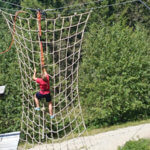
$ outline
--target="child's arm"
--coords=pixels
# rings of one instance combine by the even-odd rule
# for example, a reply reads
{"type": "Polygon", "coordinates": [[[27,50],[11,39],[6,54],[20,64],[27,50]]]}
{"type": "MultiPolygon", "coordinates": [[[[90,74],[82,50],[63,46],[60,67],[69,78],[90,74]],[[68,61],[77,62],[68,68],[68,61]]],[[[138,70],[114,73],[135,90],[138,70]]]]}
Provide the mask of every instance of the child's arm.
{"type": "Polygon", "coordinates": [[[36,68],[34,69],[33,80],[37,81],[35,80],[37,80],[36,75],[36,68]]]}
{"type": "Polygon", "coordinates": [[[48,74],[45,68],[43,66],[42,70],[45,75],[49,75],[48,74]]]}

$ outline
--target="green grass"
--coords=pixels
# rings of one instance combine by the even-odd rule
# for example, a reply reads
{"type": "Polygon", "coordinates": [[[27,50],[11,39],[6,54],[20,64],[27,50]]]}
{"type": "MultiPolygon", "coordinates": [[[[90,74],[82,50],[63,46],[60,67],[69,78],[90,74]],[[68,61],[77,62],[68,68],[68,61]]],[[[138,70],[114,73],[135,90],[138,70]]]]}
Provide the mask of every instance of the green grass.
{"type": "Polygon", "coordinates": [[[119,146],[118,150],[150,150],[150,139],[140,139],[137,141],[128,141],[122,148],[120,147],[119,146]]]}

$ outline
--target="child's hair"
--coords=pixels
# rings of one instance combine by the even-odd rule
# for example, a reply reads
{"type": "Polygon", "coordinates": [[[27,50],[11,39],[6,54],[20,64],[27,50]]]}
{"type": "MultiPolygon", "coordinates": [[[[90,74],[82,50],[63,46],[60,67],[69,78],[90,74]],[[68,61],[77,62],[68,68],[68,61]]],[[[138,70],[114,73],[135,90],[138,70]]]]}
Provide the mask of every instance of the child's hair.
{"type": "Polygon", "coordinates": [[[44,81],[47,82],[48,80],[47,79],[47,75],[44,73],[42,73],[42,76],[41,76],[44,81]]]}

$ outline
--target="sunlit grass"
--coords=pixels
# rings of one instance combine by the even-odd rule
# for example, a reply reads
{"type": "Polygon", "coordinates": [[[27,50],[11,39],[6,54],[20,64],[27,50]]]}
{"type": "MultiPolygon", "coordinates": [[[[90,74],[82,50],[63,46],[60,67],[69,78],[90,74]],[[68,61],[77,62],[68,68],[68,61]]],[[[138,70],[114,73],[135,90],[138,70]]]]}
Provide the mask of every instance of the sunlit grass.
{"type": "Polygon", "coordinates": [[[130,141],[126,142],[126,143],[123,147],[119,147],[118,150],[150,150],[150,139],[140,139],[137,141],[130,141]]]}

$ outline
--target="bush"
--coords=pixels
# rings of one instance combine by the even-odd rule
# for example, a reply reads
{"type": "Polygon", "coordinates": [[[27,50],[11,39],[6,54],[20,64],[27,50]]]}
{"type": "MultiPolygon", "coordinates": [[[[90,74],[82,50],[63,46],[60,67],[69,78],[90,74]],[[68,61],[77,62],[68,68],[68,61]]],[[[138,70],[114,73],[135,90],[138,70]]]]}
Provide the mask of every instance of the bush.
{"type": "Polygon", "coordinates": [[[148,116],[150,112],[149,88],[150,82],[149,74],[150,62],[148,56],[150,49],[150,39],[147,34],[147,32],[140,27],[137,26],[134,30],[131,28],[121,26],[119,23],[112,26],[102,28],[97,25],[92,25],[90,32],[87,36],[84,45],[84,56],[80,68],[80,81],[79,79],[80,97],[82,102],[82,106],[86,123],[86,125],[90,126],[99,127],[102,125],[111,125],[119,122],[123,122],[132,120],[136,120],[140,118],[144,118],[148,116]]]}

